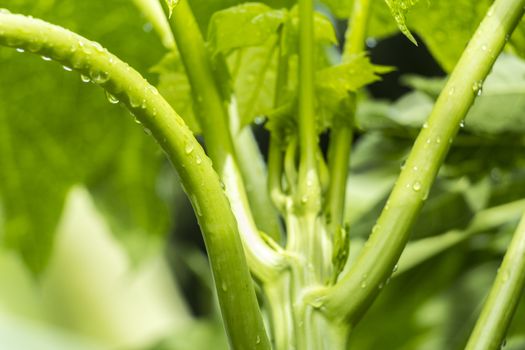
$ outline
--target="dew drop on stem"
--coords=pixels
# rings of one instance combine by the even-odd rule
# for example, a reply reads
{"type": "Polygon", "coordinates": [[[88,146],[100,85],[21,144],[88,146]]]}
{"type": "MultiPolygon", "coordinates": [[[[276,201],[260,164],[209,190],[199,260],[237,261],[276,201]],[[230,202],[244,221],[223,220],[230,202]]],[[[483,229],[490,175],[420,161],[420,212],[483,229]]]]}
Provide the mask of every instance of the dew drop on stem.
{"type": "Polygon", "coordinates": [[[82,82],[87,83],[91,82],[91,80],[89,76],[84,74],[81,74],[80,77],[82,82]]]}
{"type": "Polygon", "coordinates": [[[110,102],[111,104],[115,104],[119,103],[119,99],[107,91],[106,92],[106,97],[109,103],[110,102]]]}

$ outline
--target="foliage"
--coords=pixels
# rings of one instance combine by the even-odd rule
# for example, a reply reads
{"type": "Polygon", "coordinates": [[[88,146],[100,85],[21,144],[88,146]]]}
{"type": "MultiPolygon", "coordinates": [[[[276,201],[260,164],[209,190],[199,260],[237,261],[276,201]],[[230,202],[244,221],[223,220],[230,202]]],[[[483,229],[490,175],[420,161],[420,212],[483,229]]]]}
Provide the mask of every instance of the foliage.
{"type": "MultiPolygon", "coordinates": [[[[165,0],[105,1],[6,1],[1,7],[52,22],[98,42],[159,88],[120,87],[117,73],[101,81],[89,71],[98,61],[76,67],[70,57],[53,56],[61,46],[7,37],[0,17],[0,43],[19,50],[0,49],[0,279],[7,288],[0,289],[0,348],[157,349],[226,348],[219,315],[221,311],[231,347],[252,343],[254,348],[269,348],[253,291],[270,323],[267,330],[274,347],[380,349],[464,349],[500,263],[511,241],[518,220],[525,209],[524,130],[525,27],[516,0],[481,1],[353,0],[323,0],[316,11],[307,10],[312,1],[165,0]],[[379,40],[401,31],[411,42],[425,45],[447,74],[442,77],[403,76],[402,83],[411,90],[395,101],[376,99],[365,88],[396,68],[376,65],[363,50],[359,27],[368,27],[368,36],[379,40]],[[212,268],[212,278],[202,252],[185,242],[179,229],[187,218],[172,213],[182,211],[183,192],[187,193],[201,227],[212,268]],[[250,167],[263,162],[250,126],[263,124],[271,136],[266,168],[259,167],[256,187],[250,167]],[[484,18],[487,28],[500,13],[507,13],[500,30],[489,33],[475,30],[484,18]],[[185,299],[180,290],[191,287],[190,278],[201,292],[195,301],[185,299]],[[338,139],[353,147],[339,164],[338,139]],[[188,303],[200,303],[205,315],[202,319],[192,316],[188,303]],[[248,335],[236,333],[231,325],[254,324],[248,335]],[[349,29],[344,34],[334,24],[337,19],[348,19],[349,29]],[[166,105],[145,99],[135,104],[135,96],[159,96],[166,105]],[[245,317],[231,307],[238,303],[252,307],[245,317]],[[330,135],[328,151],[318,146],[322,135],[330,135]],[[167,271],[166,255],[172,259],[177,280],[167,271]],[[212,162],[205,158],[192,133],[202,142],[212,162]],[[150,327],[137,327],[138,317],[148,317],[150,327]],[[469,68],[460,57],[480,57],[469,68]],[[346,47],[354,36],[360,39],[360,47],[346,47]],[[127,107],[142,127],[129,122],[127,107]],[[336,177],[342,170],[343,186],[338,188],[336,177]],[[362,20],[359,5],[370,11],[362,20]],[[255,277],[254,290],[247,268],[255,277]],[[180,38],[191,38],[192,48],[180,38]],[[97,262],[88,250],[97,250],[97,262]],[[91,87],[100,84],[107,92],[91,87]]],[[[507,348],[523,348],[525,310],[521,302],[506,336],[507,348]]],[[[510,273],[519,287],[518,266],[510,273]]],[[[493,335],[498,340],[506,333],[504,327],[493,335]]],[[[125,64],[107,61],[118,71],[125,64]]]]}

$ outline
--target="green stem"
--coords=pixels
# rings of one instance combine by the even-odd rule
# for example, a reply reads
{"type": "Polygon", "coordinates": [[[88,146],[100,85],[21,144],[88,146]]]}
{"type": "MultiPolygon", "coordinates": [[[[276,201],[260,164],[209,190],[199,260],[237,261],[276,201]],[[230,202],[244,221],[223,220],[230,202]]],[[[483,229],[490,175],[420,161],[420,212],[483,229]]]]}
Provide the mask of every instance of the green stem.
{"type": "Polygon", "coordinates": [[[240,171],[242,175],[251,209],[256,225],[278,243],[282,241],[283,235],[283,229],[274,206],[273,205],[267,190],[269,181],[266,166],[250,126],[240,127],[240,120],[235,99],[233,99],[230,105],[230,121],[232,134],[235,138],[234,146],[237,157],[240,171]]]}
{"type": "Polygon", "coordinates": [[[24,49],[51,58],[79,72],[101,86],[121,101],[152,134],[167,154],[179,175],[196,213],[205,241],[226,329],[233,349],[270,349],[252,282],[245,258],[235,219],[216,173],[213,169],[210,160],[189,129],[166,101],[159,94],[139,73],[95,43],[62,28],[37,19],[1,12],[0,17],[0,44],[24,49]]]}
{"type": "MultiPolygon", "coordinates": [[[[350,93],[347,101],[341,106],[343,111],[341,116],[336,117],[336,122],[332,128],[330,141],[328,162],[330,173],[330,183],[327,194],[325,213],[331,232],[334,232],[343,225],[345,206],[347,174],[349,170],[350,156],[353,138],[353,121],[356,107],[355,102],[356,98],[355,93],[350,93]]],[[[343,63],[348,62],[353,55],[358,54],[363,51],[370,10],[370,0],[355,0],[353,7],[352,14],[348,21],[348,28],[345,37],[345,45],[343,51],[342,59],[343,63]]]]}
{"type": "MultiPolygon", "coordinates": [[[[226,103],[221,96],[215,80],[214,75],[202,35],[187,0],[181,0],[174,10],[169,22],[190,82],[196,105],[196,114],[202,128],[208,152],[215,168],[224,184],[233,211],[236,217],[246,253],[249,266],[256,277],[263,281],[271,280],[276,277],[278,273],[286,264],[283,257],[268,246],[259,233],[251,213],[244,184],[235,153],[226,110],[226,103]]],[[[166,13],[168,10],[164,3],[166,13]]]]}
{"type": "Polygon", "coordinates": [[[466,347],[467,350],[477,350],[500,349],[503,342],[509,325],[525,287],[525,215],[523,215],[501,265],[499,269],[494,283],[466,347]]]}
{"type": "Polygon", "coordinates": [[[409,231],[420,210],[461,122],[470,107],[497,57],[506,43],[506,38],[510,35],[522,16],[525,0],[497,0],[490,11],[485,17],[467,47],[439,97],[429,118],[416,140],[414,146],[371,235],[355,262],[348,272],[323,298],[325,312],[331,317],[347,320],[353,327],[368,308],[379,292],[379,287],[390,275],[409,237],[409,231]]]}
{"type": "Polygon", "coordinates": [[[314,82],[315,66],[314,59],[315,55],[314,36],[314,11],[313,0],[299,0],[299,25],[300,29],[299,36],[299,103],[298,118],[299,140],[300,157],[297,201],[300,207],[305,208],[310,211],[317,212],[320,205],[320,188],[316,157],[318,150],[315,109],[315,87],[314,82]]]}

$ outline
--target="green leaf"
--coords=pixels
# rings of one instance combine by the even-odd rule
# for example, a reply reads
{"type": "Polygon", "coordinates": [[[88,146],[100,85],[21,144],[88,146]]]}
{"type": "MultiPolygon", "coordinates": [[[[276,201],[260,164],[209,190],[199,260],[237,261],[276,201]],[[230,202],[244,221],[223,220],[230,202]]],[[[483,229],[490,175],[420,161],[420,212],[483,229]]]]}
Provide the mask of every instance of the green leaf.
{"type": "Polygon", "coordinates": [[[411,41],[417,46],[417,41],[413,36],[407,26],[405,22],[406,22],[405,15],[408,10],[415,5],[416,5],[419,0],[385,0],[390,9],[393,16],[401,32],[411,41]]]}
{"type": "Polygon", "coordinates": [[[247,3],[217,12],[212,17],[209,25],[208,40],[214,53],[219,52],[227,53],[234,49],[246,47],[263,45],[277,30],[280,25],[286,20],[286,12],[283,10],[274,10],[268,6],[260,3],[247,3]],[[242,36],[239,32],[239,28],[242,28],[242,36]]]}
{"type": "MultiPolygon", "coordinates": [[[[202,33],[207,33],[210,19],[215,12],[248,2],[245,0],[205,0],[207,1],[199,0],[188,0],[198,23],[201,29],[202,33]]],[[[269,6],[276,9],[288,8],[295,4],[296,0],[264,0],[258,2],[269,6]]]]}
{"type": "Polygon", "coordinates": [[[365,55],[356,55],[347,62],[337,65],[325,68],[317,72],[316,81],[316,85],[319,108],[319,115],[322,120],[321,124],[330,125],[333,116],[340,116],[344,119],[349,117],[348,108],[344,108],[343,104],[348,101],[348,93],[356,91],[362,87],[376,81],[381,80],[379,74],[383,74],[391,71],[391,68],[382,66],[373,65],[365,55]]]}
{"type": "MultiPolygon", "coordinates": [[[[0,105],[0,197],[3,203],[4,229],[0,233],[1,244],[20,253],[34,272],[41,272],[45,267],[53,246],[55,228],[61,213],[66,192],[71,185],[81,183],[93,185],[102,179],[118,175],[108,173],[108,169],[121,161],[123,145],[130,147],[126,152],[136,154],[135,161],[140,173],[144,167],[157,170],[160,159],[144,152],[144,147],[157,148],[141,128],[131,122],[127,111],[109,103],[101,90],[92,85],[83,83],[78,75],[68,72],[55,63],[44,61],[37,56],[26,53],[22,54],[6,48],[0,48],[0,63],[2,70],[0,77],[0,94],[2,101],[0,105]],[[128,137],[143,139],[132,146],[125,143],[128,137]]],[[[119,0],[109,4],[103,1],[71,2],[66,0],[46,1],[21,1],[9,0],[3,4],[14,12],[30,14],[70,28],[99,41],[111,51],[124,58],[129,57],[129,64],[144,72],[164,49],[155,39],[154,33],[146,33],[136,24],[142,21],[139,13],[127,1],[119,0]],[[98,19],[97,26],[93,25],[93,17],[98,19]],[[123,40],[132,36],[134,40],[123,40]]],[[[143,203],[128,203],[130,212],[141,214],[129,217],[128,222],[134,222],[137,235],[159,242],[159,237],[167,232],[166,210],[159,210],[159,197],[155,194],[146,198],[139,198],[143,203]],[[142,214],[157,221],[151,225],[139,218],[142,214]],[[160,223],[166,226],[160,231],[160,223]]],[[[114,185],[113,193],[144,191],[132,182],[122,184],[115,181],[108,188],[114,185]]],[[[156,178],[146,171],[143,187],[155,188],[156,178]]]]}
{"type": "Polygon", "coordinates": [[[194,103],[192,95],[192,90],[183,64],[180,56],[177,50],[173,50],[165,55],[160,62],[150,69],[151,72],[159,75],[158,90],[166,99],[177,113],[183,118],[186,123],[195,134],[198,134],[202,131],[194,112],[194,103]]]}
{"type": "Polygon", "coordinates": [[[275,39],[267,43],[263,46],[243,49],[236,52],[229,60],[233,76],[233,85],[239,113],[241,117],[242,125],[247,125],[253,121],[255,117],[267,114],[273,108],[275,92],[275,87],[277,56],[277,44],[275,39]]]}
{"type": "Polygon", "coordinates": [[[452,70],[464,49],[492,2],[488,0],[473,1],[467,0],[416,1],[410,0],[388,0],[389,6],[386,6],[384,2],[376,1],[372,8],[372,16],[370,22],[370,35],[374,37],[384,37],[394,33],[392,23],[388,16],[389,9],[397,18],[397,24],[406,31],[407,25],[420,36],[438,62],[447,72],[452,70]],[[403,2],[407,6],[401,6],[403,2]],[[411,10],[407,12],[404,8],[411,10]]]}
{"type": "Polygon", "coordinates": [[[350,16],[353,5],[354,0],[322,0],[322,1],[330,10],[332,14],[338,18],[346,18],[350,16]]]}

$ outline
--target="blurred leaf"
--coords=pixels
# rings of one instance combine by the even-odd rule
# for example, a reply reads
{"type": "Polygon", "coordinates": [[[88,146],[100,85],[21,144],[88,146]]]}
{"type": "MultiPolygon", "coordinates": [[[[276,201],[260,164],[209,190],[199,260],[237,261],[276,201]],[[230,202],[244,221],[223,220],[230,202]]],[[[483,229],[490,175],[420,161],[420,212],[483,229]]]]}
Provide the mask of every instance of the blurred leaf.
{"type": "MultiPolygon", "coordinates": [[[[387,0],[400,28],[408,38],[405,24],[420,36],[436,59],[446,71],[451,71],[487,10],[492,1],[486,0],[477,1],[461,0],[418,1],[408,0],[387,0]],[[406,14],[406,18],[402,3],[406,3],[406,9],[410,9],[406,14]],[[461,12],[461,16],[456,15],[461,12]]],[[[394,34],[391,20],[387,16],[389,9],[382,1],[378,1],[373,8],[370,32],[370,36],[381,37],[394,34]]]]}
{"type": "MultiPolygon", "coordinates": [[[[112,176],[107,171],[111,164],[118,164],[122,155],[122,148],[128,137],[141,140],[128,146],[126,159],[130,159],[129,153],[136,153],[135,164],[152,169],[157,167],[162,158],[150,154],[157,147],[131,120],[127,112],[108,103],[102,90],[83,84],[77,75],[67,72],[54,63],[47,63],[32,55],[18,53],[3,47],[0,51],[1,72],[0,79],[0,95],[3,102],[0,106],[0,158],[2,162],[0,169],[0,194],[3,204],[5,230],[0,235],[3,245],[20,252],[33,271],[42,272],[53,245],[53,236],[67,189],[74,183],[98,184],[99,180],[112,176]],[[150,151],[142,152],[146,146],[150,151]]],[[[64,0],[48,1],[21,1],[9,0],[3,4],[14,12],[30,14],[67,27],[100,42],[135,67],[143,71],[155,61],[163,48],[152,44],[153,33],[143,32],[139,12],[125,0],[114,1],[109,5],[104,1],[72,2],[64,0]],[[97,18],[97,25],[93,25],[93,18],[97,18]],[[133,35],[134,40],[123,40],[133,35]]],[[[163,206],[155,195],[140,199],[141,203],[129,203],[125,217],[115,217],[114,219],[136,227],[138,235],[151,235],[158,243],[158,236],[167,232],[166,211],[158,208],[163,206]]],[[[144,188],[155,188],[156,178],[150,171],[142,179],[144,187],[138,189],[134,180],[107,190],[113,193],[137,191],[144,194],[144,188]]]]}
{"type": "Polygon", "coordinates": [[[331,13],[335,15],[338,18],[346,18],[350,16],[354,0],[322,0],[323,3],[330,9],[331,13]]]}
{"type": "MultiPolygon", "coordinates": [[[[215,12],[237,5],[249,2],[245,0],[208,0],[204,1],[200,0],[188,0],[202,32],[207,33],[210,19],[215,12]]],[[[288,8],[297,2],[294,0],[263,0],[258,2],[269,6],[276,9],[288,8]]]]}
{"type": "Polygon", "coordinates": [[[201,134],[201,128],[194,113],[194,107],[191,87],[183,64],[180,55],[177,50],[173,50],[165,55],[160,62],[153,67],[150,71],[159,75],[159,82],[158,87],[159,91],[165,98],[179,115],[183,118],[186,123],[195,134],[201,134]]]}
{"type": "Polygon", "coordinates": [[[271,110],[274,104],[275,93],[277,56],[277,45],[276,40],[270,40],[262,46],[238,50],[229,60],[232,73],[234,90],[242,125],[247,125],[253,121],[256,117],[266,114],[271,110]]]}
{"type": "Polygon", "coordinates": [[[275,10],[261,3],[247,3],[214,13],[211,19],[209,29],[208,40],[211,46],[213,52],[220,52],[227,53],[234,49],[262,45],[276,32],[278,27],[285,21],[287,13],[282,10],[275,10]],[[242,28],[242,35],[239,35],[239,28],[242,28]]]}

